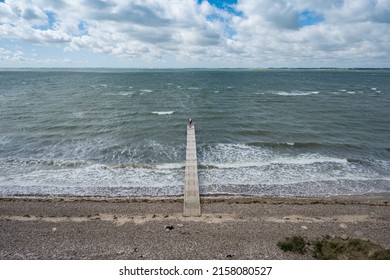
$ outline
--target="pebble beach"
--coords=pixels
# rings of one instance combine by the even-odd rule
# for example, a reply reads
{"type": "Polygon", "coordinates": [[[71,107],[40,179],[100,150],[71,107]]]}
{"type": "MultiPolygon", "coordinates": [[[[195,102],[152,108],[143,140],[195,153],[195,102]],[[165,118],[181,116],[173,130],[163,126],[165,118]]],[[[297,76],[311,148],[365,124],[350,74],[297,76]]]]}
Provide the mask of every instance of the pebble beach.
{"type": "Polygon", "coordinates": [[[340,237],[344,239],[357,238],[374,242],[386,249],[390,248],[390,196],[371,196],[310,198],[239,197],[235,196],[206,196],[201,198],[202,215],[198,217],[183,217],[183,197],[157,198],[50,197],[0,197],[0,259],[64,259],[88,260],[97,259],[145,259],[150,260],[195,259],[254,259],[312,259],[312,254],[300,254],[282,251],[276,246],[277,242],[289,236],[298,235],[312,240],[326,236],[340,237]]]}

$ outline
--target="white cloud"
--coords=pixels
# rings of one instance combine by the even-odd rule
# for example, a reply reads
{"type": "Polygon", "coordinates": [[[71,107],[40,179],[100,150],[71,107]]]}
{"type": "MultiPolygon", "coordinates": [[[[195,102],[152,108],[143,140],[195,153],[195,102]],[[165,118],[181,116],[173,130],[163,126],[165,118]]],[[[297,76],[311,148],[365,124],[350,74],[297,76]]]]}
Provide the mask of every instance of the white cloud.
{"type": "MultiPolygon", "coordinates": [[[[64,49],[64,54],[84,51],[126,59],[162,63],[173,58],[188,66],[201,64],[205,66],[309,66],[389,66],[390,48],[390,0],[240,0],[227,10],[220,10],[206,1],[188,0],[63,0],[56,1],[45,0],[6,0],[4,4],[0,2],[0,39],[16,41],[64,49]],[[320,20],[310,23],[309,15],[316,15],[320,20]],[[308,23],[302,25],[303,12],[308,23]]],[[[160,67],[170,67],[166,63],[160,67]]]]}
{"type": "MultiPolygon", "coordinates": [[[[233,39],[239,42],[246,42],[247,53],[270,66],[274,64],[294,66],[320,66],[325,63],[340,66],[340,62],[355,66],[358,61],[362,67],[370,63],[369,67],[375,64],[376,59],[383,59],[385,54],[389,57],[390,48],[389,25],[384,23],[384,18],[390,18],[390,14],[386,10],[390,1],[349,0],[343,1],[313,1],[285,0],[281,1],[261,0],[257,1],[241,0],[237,8],[243,12],[246,17],[235,19],[237,34],[233,39]],[[314,25],[298,27],[299,13],[306,10],[310,10],[323,15],[324,21],[314,25]],[[285,15],[285,20],[281,20],[281,15],[285,15]]],[[[388,57],[385,63],[390,62],[388,57]]]]}
{"type": "Polygon", "coordinates": [[[19,50],[15,51],[11,51],[0,47],[0,61],[7,62],[18,62],[23,61],[25,60],[23,52],[19,50]]]}

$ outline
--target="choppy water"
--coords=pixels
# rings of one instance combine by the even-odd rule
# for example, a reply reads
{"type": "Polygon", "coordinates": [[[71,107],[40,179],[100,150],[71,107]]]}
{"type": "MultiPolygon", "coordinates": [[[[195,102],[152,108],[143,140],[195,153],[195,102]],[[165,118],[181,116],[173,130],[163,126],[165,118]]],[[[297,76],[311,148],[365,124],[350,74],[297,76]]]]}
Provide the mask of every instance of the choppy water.
{"type": "Polygon", "coordinates": [[[0,70],[0,195],[102,195],[106,196],[139,195],[179,195],[183,193],[184,179],[186,120],[190,116],[196,121],[197,145],[201,193],[212,194],[216,193],[289,196],[316,196],[390,193],[390,70],[190,70],[58,70],[43,70],[0,70]]]}

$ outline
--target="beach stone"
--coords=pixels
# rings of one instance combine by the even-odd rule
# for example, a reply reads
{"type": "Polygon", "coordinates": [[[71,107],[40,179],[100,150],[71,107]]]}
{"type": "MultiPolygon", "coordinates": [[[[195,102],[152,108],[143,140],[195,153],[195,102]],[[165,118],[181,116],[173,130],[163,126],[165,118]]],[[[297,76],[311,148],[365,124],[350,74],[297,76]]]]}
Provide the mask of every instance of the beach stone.
{"type": "Polygon", "coordinates": [[[340,223],[340,228],[345,229],[349,228],[348,227],[346,224],[342,223],[341,225],[340,223]]]}
{"type": "Polygon", "coordinates": [[[55,227],[53,227],[52,230],[54,232],[58,229],[55,227]]]}
{"type": "Polygon", "coordinates": [[[301,226],[302,229],[307,230],[308,229],[307,226],[301,226]]]}
{"type": "Polygon", "coordinates": [[[347,240],[349,238],[347,234],[343,234],[339,237],[343,240],[347,240]]]}
{"type": "Polygon", "coordinates": [[[171,225],[167,225],[166,224],[165,229],[167,232],[173,230],[174,228],[175,227],[171,225]]]}

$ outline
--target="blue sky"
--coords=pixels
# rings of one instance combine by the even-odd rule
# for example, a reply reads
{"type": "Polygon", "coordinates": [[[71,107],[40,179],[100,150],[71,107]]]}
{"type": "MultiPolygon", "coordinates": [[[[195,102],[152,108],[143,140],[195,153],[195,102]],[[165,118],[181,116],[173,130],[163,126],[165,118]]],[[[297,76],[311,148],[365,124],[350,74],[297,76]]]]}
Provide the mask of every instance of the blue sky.
{"type": "Polygon", "coordinates": [[[299,27],[301,27],[318,24],[325,21],[325,20],[324,16],[313,11],[308,10],[304,10],[299,13],[299,22],[298,20],[299,27]]]}
{"type": "Polygon", "coordinates": [[[0,67],[159,67],[163,68],[176,67],[390,67],[390,0],[184,0],[50,0],[0,0],[0,67]]]}

